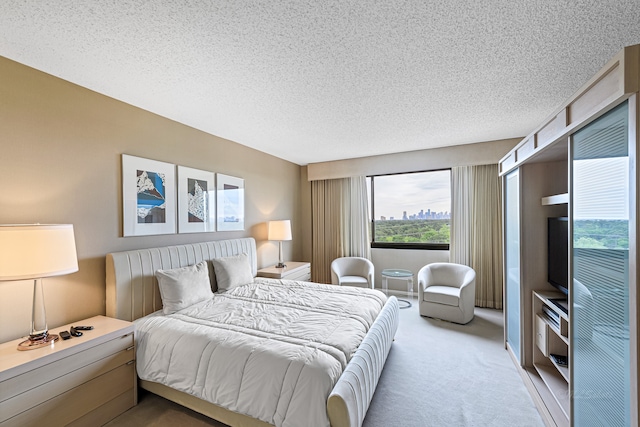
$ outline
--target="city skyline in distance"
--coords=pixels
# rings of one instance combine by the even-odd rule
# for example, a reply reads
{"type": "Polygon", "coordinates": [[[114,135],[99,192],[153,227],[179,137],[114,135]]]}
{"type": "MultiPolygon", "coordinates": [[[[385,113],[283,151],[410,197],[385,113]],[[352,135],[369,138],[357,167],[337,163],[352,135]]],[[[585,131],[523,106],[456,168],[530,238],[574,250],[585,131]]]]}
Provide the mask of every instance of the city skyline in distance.
{"type": "Polygon", "coordinates": [[[388,220],[423,220],[446,219],[450,219],[450,212],[446,211],[436,212],[438,211],[431,211],[431,209],[427,209],[427,212],[422,209],[418,212],[413,214],[408,214],[405,210],[400,218],[381,216],[375,220],[385,221],[388,220]]]}
{"type": "Polygon", "coordinates": [[[448,213],[450,217],[451,207],[450,170],[446,170],[379,176],[374,177],[374,212],[375,220],[385,217],[387,219],[401,220],[406,212],[408,219],[422,212],[448,213]]]}

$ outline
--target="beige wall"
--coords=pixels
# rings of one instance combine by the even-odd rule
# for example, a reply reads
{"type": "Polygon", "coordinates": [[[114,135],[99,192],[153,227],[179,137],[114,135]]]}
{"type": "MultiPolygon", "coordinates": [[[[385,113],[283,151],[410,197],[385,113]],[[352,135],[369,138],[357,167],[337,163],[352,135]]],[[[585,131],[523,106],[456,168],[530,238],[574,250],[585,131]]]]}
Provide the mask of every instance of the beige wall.
{"type": "MultiPolygon", "coordinates": [[[[21,223],[69,223],[74,224],[80,271],[71,275],[45,279],[45,298],[50,328],[105,312],[105,254],[114,251],[249,236],[257,239],[259,268],[277,262],[277,243],[266,241],[266,221],[270,219],[292,219],[294,240],[284,243],[285,259],[309,260],[311,255],[302,249],[302,214],[306,210],[306,221],[310,221],[309,209],[302,206],[300,186],[307,179],[300,166],[220,138],[207,134],[0,57],[0,224],[21,223]],[[240,177],[245,180],[246,230],[241,232],[182,234],[122,238],[121,159],[122,153],[240,177]]],[[[31,312],[32,288],[30,282],[0,282],[0,343],[28,334],[31,312]]]]}
{"type": "Polygon", "coordinates": [[[342,160],[314,163],[308,165],[308,180],[331,179],[366,175],[379,175],[406,172],[433,170],[462,166],[495,164],[523,138],[501,140],[415,151],[342,160]]]}
{"type": "MultiPolygon", "coordinates": [[[[292,218],[294,241],[284,243],[285,259],[311,261],[311,194],[309,180],[432,169],[458,165],[496,163],[518,140],[507,140],[438,149],[313,164],[303,167],[200,131],[107,97],[6,59],[0,56],[0,224],[19,223],[72,223],[75,229],[80,271],[71,275],[45,279],[45,297],[50,328],[105,312],[104,297],[105,254],[114,251],[249,236],[257,239],[259,268],[277,262],[277,243],[266,241],[266,220],[292,218]],[[122,153],[240,177],[245,180],[246,229],[242,232],[228,232],[129,237],[122,237],[121,158],[122,153]]],[[[31,311],[32,288],[28,282],[0,282],[0,343],[28,334],[31,311]]],[[[379,262],[377,268],[386,268],[388,259],[396,255],[387,252],[375,255],[379,262]]],[[[425,254],[419,251],[415,265],[423,262],[425,254]]],[[[407,256],[406,251],[397,256],[407,256]]]]}
{"type": "MultiPolygon", "coordinates": [[[[469,165],[495,164],[521,140],[521,138],[511,139],[416,151],[309,164],[306,173],[309,180],[331,179],[362,175],[373,175],[441,169],[469,165]]],[[[449,251],[395,249],[379,248],[371,250],[371,257],[375,270],[375,288],[382,288],[381,270],[388,268],[400,268],[409,270],[416,274],[422,266],[434,262],[449,261],[449,251]]],[[[389,280],[389,291],[399,295],[406,295],[407,289],[406,281],[396,280],[389,280]]],[[[310,191],[310,187],[302,186],[301,191],[310,191]]],[[[417,280],[414,284],[414,291],[417,292],[417,280]]]]}

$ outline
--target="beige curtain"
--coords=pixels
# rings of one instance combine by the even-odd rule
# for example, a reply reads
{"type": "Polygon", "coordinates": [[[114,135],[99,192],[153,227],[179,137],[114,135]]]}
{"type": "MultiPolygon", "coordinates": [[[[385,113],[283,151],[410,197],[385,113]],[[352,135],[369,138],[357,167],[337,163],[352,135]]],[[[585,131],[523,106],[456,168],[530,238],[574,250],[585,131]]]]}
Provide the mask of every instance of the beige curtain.
{"type": "Polygon", "coordinates": [[[312,197],[312,282],[331,283],[330,264],[336,258],[346,256],[357,256],[370,258],[370,225],[366,176],[349,178],[311,181],[312,197]]]}
{"type": "Polygon", "coordinates": [[[479,166],[452,167],[452,233],[450,251],[450,261],[471,266],[476,272],[476,306],[500,309],[503,307],[502,294],[503,273],[502,254],[502,197],[497,165],[483,165],[479,166]]]}
{"type": "Polygon", "coordinates": [[[471,217],[472,205],[471,190],[472,186],[471,175],[471,166],[465,166],[461,167],[454,167],[451,171],[451,186],[452,210],[450,240],[450,262],[471,266],[471,240],[469,237],[471,234],[471,225],[472,221],[471,217]]]}

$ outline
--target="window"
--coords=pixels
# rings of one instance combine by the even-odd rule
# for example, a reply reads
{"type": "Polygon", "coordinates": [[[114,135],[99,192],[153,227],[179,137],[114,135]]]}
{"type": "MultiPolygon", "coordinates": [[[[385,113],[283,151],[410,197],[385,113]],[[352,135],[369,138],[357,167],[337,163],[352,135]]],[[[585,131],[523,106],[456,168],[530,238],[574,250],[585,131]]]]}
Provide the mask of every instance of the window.
{"type": "Polygon", "coordinates": [[[372,229],[372,247],[379,248],[441,249],[448,250],[450,239],[450,220],[451,202],[450,169],[444,170],[388,175],[372,176],[370,182],[372,229]]]}

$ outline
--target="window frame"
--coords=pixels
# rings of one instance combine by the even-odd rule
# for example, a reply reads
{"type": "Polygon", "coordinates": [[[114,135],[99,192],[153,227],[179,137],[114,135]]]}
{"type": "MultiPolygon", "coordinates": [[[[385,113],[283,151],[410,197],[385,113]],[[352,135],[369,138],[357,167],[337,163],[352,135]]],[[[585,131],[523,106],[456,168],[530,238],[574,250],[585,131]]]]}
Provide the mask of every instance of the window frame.
{"type": "MultiPolygon", "coordinates": [[[[450,250],[450,243],[416,243],[394,242],[375,242],[375,210],[374,206],[375,202],[375,181],[375,177],[398,175],[402,175],[431,172],[445,171],[449,171],[451,178],[451,167],[448,168],[435,169],[416,171],[402,172],[382,174],[372,175],[368,175],[367,178],[370,179],[370,203],[371,215],[370,234],[371,236],[370,247],[377,249],[401,249],[424,250],[450,250]]],[[[452,207],[450,207],[450,221],[451,219],[452,207]]],[[[451,199],[451,186],[450,188],[450,201],[451,199]]],[[[451,222],[449,226],[451,227],[451,222]]]]}

